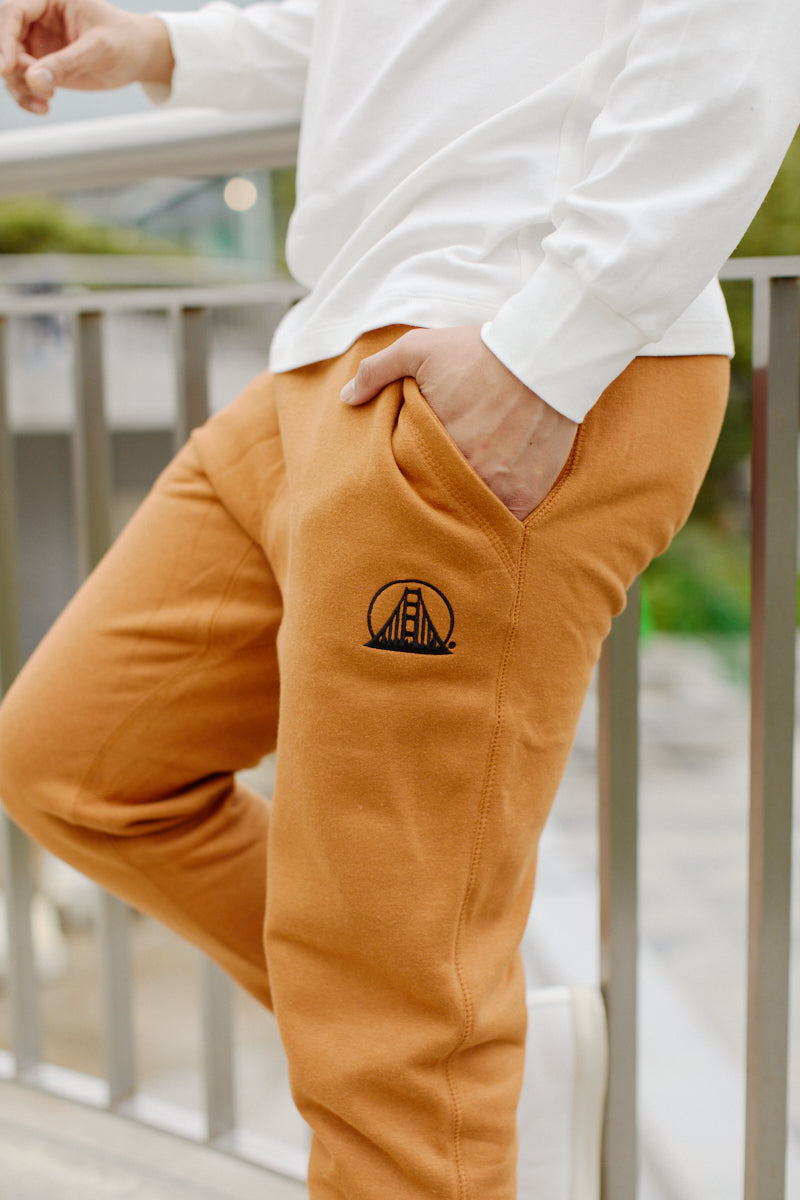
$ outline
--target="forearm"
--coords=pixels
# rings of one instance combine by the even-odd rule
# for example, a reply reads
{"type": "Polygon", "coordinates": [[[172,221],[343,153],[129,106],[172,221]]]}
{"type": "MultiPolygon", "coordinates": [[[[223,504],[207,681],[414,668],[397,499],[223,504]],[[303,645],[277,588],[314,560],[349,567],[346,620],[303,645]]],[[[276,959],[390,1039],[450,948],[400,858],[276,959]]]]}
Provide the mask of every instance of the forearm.
{"type": "Polygon", "coordinates": [[[745,232],[781,162],[800,117],[800,79],[796,67],[800,43],[800,11],[795,0],[645,0],[628,37],[620,37],[617,62],[609,60],[588,81],[581,101],[598,105],[581,163],[564,162],[558,197],[553,209],[554,233],[545,240],[543,265],[483,331],[487,345],[529,386],[566,414],[580,420],[602,391],[646,344],[658,341],[715,274],[745,232]]]}
{"type": "Polygon", "coordinates": [[[165,24],[158,16],[147,14],[138,17],[142,33],[143,61],[138,77],[138,82],[147,85],[154,85],[169,88],[171,87],[175,63],[169,33],[165,24]]]}

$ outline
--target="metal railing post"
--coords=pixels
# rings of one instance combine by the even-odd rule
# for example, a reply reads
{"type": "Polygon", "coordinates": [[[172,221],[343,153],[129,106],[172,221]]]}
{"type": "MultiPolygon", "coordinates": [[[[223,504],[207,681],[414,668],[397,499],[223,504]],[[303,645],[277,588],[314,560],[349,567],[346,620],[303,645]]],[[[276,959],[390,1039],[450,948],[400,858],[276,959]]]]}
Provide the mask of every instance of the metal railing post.
{"type": "Polygon", "coordinates": [[[115,1105],[136,1091],[129,935],[130,910],[126,904],[102,889],[98,895],[99,919],[98,941],[100,949],[106,1068],[109,1105],[115,1105]]]}
{"type": "MultiPolygon", "coordinates": [[[[111,543],[111,466],[109,436],[105,416],[104,383],[102,352],[102,315],[98,312],[82,312],[76,318],[73,331],[76,423],[73,442],[77,521],[84,569],[87,574],[97,563],[111,543]]],[[[102,890],[99,896],[99,939],[106,1048],[106,1072],[110,1103],[116,1103],[132,1093],[135,1087],[129,939],[129,911],[126,904],[102,890]]]]}
{"type": "Polygon", "coordinates": [[[785,1194],[790,936],[792,788],[796,630],[798,405],[800,401],[800,296],[797,279],[785,278],[757,284],[754,309],[754,388],[752,484],[751,746],[747,1070],[745,1170],[745,1200],[781,1200],[785,1194]],[[763,338],[765,302],[768,306],[768,347],[763,338]]]}
{"type": "Polygon", "coordinates": [[[111,463],[108,431],[106,426],[102,340],[102,313],[89,311],[77,314],[73,326],[75,429],[73,439],[73,453],[76,515],[83,574],[88,574],[97,564],[109,546],[111,539],[111,463]]]}
{"type": "Polygon", "coordinates": [[[41,1060],[41,1034],[38,985],[31,927],[31,905],[34,891],[28,838],[10,819],[2,815],[2,859],[8,933],[8,952],[11,1041],[15,1062],[15,1075],[20,1076],[41,1060]]]}
{"type": "Polygon", "coordinates": [[[598,681],[599,705],[598,744],[600,919],[600,957],[601,983],[607,1010],[609,1044],[609,1080],[604,1133],[601,1190],[602,1200],[636,1200],[638,1171],[637,1094],[638,818],[638,655],[640,595],[638,582],[631,590],[625,611],[614,621],[600,658],[598,681]]]}
{"type": "Polygon", "coordinates": [[[200,970],[205,1098],[205,1109],[208,1140],[218,1139],[232,1130],[236,1122],[234,1088],[233,1039],[233,990],[231,981],[218,966],[205,956],[200,957],[200,970]]]}
{"type": "MultiPolygon", "coordinates": [[[[9,996],[11,1019],[11,1037],[17,1075],[37,1063],[41,1053],[41,1039],[37,981],[31,927],[31,901],[34,893],[28,839],[2,812],[2,851],[9,957],[9,996]]],[[[12,435],[9,421],[7,391],[7,321],[0,316],[0,564],[0,695],[5,694],[19,670],[22,656],[21,646],[16,523],[16,477],[12,435]]]]}
{"type": "Polygon", "coordinates": [[[0,575],[0,694],[5,694],[21,665],[21,643],[16,520],[16,476],[12,435],[9,422],[6,379],[8,368],[7,345],[8,321],[0,315],[0,560],[2,564],[0,575]]]}
{"type": "Polygon", "coordinates": [[[209,416],[208,359],[209,325],[209,309],[197,307],[183,307],[173,312],[173,339],[175,358],[178,410],[175,434],[176,450],[184,443],[193,429],[203,424],[209,416]]]}
{"type": "MultiPolygon", "coordinates": [[[[234,1067],[233,1062],[233,994],[230,979],[210,960],[204,956],[200,959],[200,985],[202,1020],[204,1092],[207,1135],[209,1140],[219,1139],[235,1127],[234,1067]]],[[[210,314],[206,307],[182,307],[172,311],[173,342],[175,361],[177,401],[177,418],[175,430],[176,450],[185,442],[192,430],[205,422],[210,414],[208,372],[210,314]]]]}

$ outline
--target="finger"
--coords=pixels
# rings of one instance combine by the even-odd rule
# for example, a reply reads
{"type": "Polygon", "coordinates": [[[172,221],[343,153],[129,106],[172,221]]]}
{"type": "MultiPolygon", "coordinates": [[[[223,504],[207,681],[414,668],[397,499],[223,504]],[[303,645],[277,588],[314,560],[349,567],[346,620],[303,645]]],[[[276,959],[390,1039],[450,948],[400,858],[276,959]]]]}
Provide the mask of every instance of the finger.
{"type": "Polygon", "coordinates": [[[17,70],[6,80],[6,89],[11,97],[21,108],[40,115],[46,113],[49,107],[47,101],[39,97],[33,95],[25,84],[23,71],[17,70]]]}
{"type": "Polygon", "coordinates": [[[345,403],[355,406],[368,402],[391,383],[409,376],[415,376],[423,359],[423,350],[418,330],[402,336],[389,347],[362,360],[354,377],[343,387],[340,397],[345,403]]]}
{"type": "Polygon", "coordinates": [[[7,1],[0,5],[0,75],[5,78],[9,77],[17,67],[22,43],[31,24],[41,16],[45,6],[42,0],[20,0],[12,3],[7,1]]]}
{"type": "Polygon", "coordinates": [[[26,110],[39,115],[45,114],[49,108],[47,101],[41,99],[33,96],[25,89],[7,84],[7,91],[18,106],[26,110]]]}
{"type": "Polygon", "coordinates": [[[58,51],[34,61],[25,72],[25,83],[34,95],[47,99],[52,97],[57,87],[69,87],[71,82],[79,75],[90,70],[97,58],[99,48],[97,37],[91,32],[58,51]]]}
{"type": "Polygon", "coordinates": [[[21,39],[23,22],[21,13],[16,7],[3,5],[0,9],[0,74],[3,78],[7,78],[16,70],[18,49],[21,39]]]}
{"type": "Polygon", "coordinates": [[[6,82],[6,89],[14,101],[23,109],[39,114],[45,113],[48,109],[47,101],[35,96],[16,77],[6,82]]]}
{"type": "Polygon", "coordinates": [[[54,95],[56,88],[56,80],[52,69],[44,60],[36,62],[25,71],[24,82],[30,93],[37,98],[49,100],[54,95]]]}
{"type": "Polygon", "coordinates": [[[16,42],[11,36],[3,37],[1,28],[0,31],[0,78],[9,78],[13,73],[16,66],[16,42]]]}
{"type": "Polygon", "coordinates": [[[23,109],[36,115],[46,115],[49,111],[49,105],[47,101],[27,94],[17,99],[18,106],[23,109]]]}

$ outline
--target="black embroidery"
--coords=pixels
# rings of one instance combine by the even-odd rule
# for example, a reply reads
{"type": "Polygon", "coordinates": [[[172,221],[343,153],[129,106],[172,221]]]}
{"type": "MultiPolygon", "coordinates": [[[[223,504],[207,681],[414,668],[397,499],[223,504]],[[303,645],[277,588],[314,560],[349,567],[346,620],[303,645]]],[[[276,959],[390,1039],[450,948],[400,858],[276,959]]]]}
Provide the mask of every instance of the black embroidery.
{"type": "Polygon", "coordinates": [[[373,598],[368,611],[367,622],[371,637],[365,647],[403,653],[430,655],[450,655],[455,645],[450,639],[454,624],[453,610],[448,600],[439,589],[423,581],[411,579],[393,581],[380,588],[373,598]],[[447,621],[447,632],[442,632],[447,621]]]}

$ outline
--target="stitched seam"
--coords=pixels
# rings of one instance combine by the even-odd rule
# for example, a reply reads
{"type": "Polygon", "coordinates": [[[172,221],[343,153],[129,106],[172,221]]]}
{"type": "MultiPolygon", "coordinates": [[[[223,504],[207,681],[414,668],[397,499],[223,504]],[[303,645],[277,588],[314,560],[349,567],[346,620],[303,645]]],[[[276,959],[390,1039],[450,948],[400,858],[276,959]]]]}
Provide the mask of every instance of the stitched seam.
{"type": "Polygon", "coordinates": [[[518,627],[524,587],[524,559],[527,546],[527,536],[524,531],[516,568],[517,584],[496,688],[494,728],[488,754],[467,880],[457,922],[454,958],[454,968],[464,1007],[464,1024],[461,1036],[442,1065],[451,1101],[453,1126],[452,1140],[458,1187],[458,1200],[469,1200],[462,1145],[463,1109],[459,1101],[454,1075],[454,1061],[474,1030],[474,1006],[465,975],[463,963],[463,939],[467,918],[467,910],[476,885],[483,846],[491,796],[496,776],[496,767],[503,724],[506,683],[509,665],[518,627]]]}
{"type": "Polygon", "coordinates": [[[581,458],[583,443],[584,424],[580,424],[577,431],[566,463],[556,483],[541,503],[522,521],[523,527],[530,528],[536,524],[540,516],[546,513],[558,497],[574,473],[581,458]]]}
{"type": "Polygon", "coordinates": [[[111,731],[88,766],[75,791],[69,817],[73,824],[80,824],[77,817],[78,800],[86,788],[89,778],[102,762],[111,744],[153,700],[161,692],[195,667],[210,649],[217,620],[222,609],[230,596],[237,579],[247,559],[254,549],[254,544],[246,548],[232,573],[228,584],[210,618],[204,645],[195,652],[187,663],[182,664],[172,672],[135,705],[120,724],[111,731]]]}
{"type": "MultiPolygon", "coordinates": [[[[412,436],[424,460],[442,485],[469,513],[487,537],[498,554],[507,570],[513,577],[515,570],[514,560],[504,542],[462,489],[457,485],[453,484],[449,476],[442,476],[433,455],[412,421],[411,426],[412,436]]],[[[465,462],[466,469],[472,469],[465,462]]]]}

